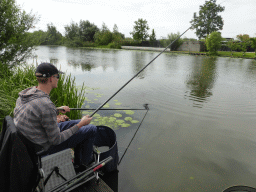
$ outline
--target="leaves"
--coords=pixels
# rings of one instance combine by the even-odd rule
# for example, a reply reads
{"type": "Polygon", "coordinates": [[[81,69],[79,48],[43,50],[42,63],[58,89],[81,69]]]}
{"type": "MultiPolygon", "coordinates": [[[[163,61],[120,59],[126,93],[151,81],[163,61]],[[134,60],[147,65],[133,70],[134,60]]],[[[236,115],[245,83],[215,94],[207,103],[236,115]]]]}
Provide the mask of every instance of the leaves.
{"type": "Polygon", "coordinates": [[[225,9],[225,7],[216,4],[216,0],[208,0],[210,1],[206,1],[205,4],[200,6],[199,17],[195,12],[193,19],[189,22],[191,23],[193,28],[196,29],[196,35],[200,38],[198,39],[204,38],[209,34],[212,32],[220,30],[224,29],[223,28],[224,22],[221,16],[217,14],[220,12],[223,12],[225,9]]]}

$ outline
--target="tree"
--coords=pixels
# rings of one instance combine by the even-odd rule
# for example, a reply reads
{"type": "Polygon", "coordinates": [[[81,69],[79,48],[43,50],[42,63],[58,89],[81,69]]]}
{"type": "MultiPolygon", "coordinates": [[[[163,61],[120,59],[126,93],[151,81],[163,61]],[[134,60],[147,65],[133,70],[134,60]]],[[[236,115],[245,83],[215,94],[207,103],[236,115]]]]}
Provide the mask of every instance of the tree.
{"type": "Polygon", "coordinates": [[[256,57],[256,38],[250,38],[251,44],[251,46],[254,50],[255,48],[255,59],[256,57]]]}
{"type": "Polygon", "coordinates": [[[231,55],[233,55],[233,51],[239,50],[240,48],[239,42],[235,41],[231,39],[231,41],[230,39],[227,43],[228,48],[229,47],[231,51],[231,55]]]}
{"type": "MultiPolygon", "coordinates": [[[[177,32],[177,34],[173,33],[166,35],[168,36],[167,39],[162,39],[160,42],[163,47],[167,47],[172,42],[180,36],[180,32],[177,32]]],[[[180,37],[177,41],[172,44],[170,48],[172,51],[176,50],[182,45],[183,41],[180,37]]]]}
{"type": "Polygon", "coordinates": [[[207,36],[206,41],[206,46],[208,50],[210,55],[217,55],[217,51],[221,48],[221,43],[222,39],[221,34],[220,32],[212,32],[211,34],[207,36]]]}
{"type": "Polygon", "coordinates": [[[152,33],[149,37],[150,41],[149,39],[151,45],[153,45],[156,40],[156,36],[153,28],[152,33]]]}
{"type": "Polygon", "coordinates": [[[243,35],[241,34],[239,35],[237,35],[237,40],[238,38],[241,42],[240,43],[240,48],[243,52],[243,57],[245,54],[245,53],[250,45],[251,43],[250,38],[248,34],[243,34],[243,35]]]}
{"type": "Polygon", "coordinates": [[[224,23],[222,17],[217,13],[223,12],[225,9],[225,7],[216,4],[216,0],[208,0],[210,1],[205,1],[205,4],[200,6],[199,16],[198,17],[196,13],[194,13],[194,18],[189,22],[191,23],[193,28],[196,29],[196,35],[197,35],[199,39],[204,38],[211,33],[215,31],[222,30],[223,28],[224,23]]]}
{"type": "Polygon", "coordinates": [[[134,41],[135,40],[145,41],[147,38],[149,36],[147,31],[150,29],[148,25],[146,20],[140,19],[137,20],[139,21],[135,21],[135,26],[134,24],[133,32],[130,32],[130,33],[133,37],[134,41]]]}
{"type": "Polygon", "coordinates": [[[94,41],[94,37],[95,33],[99,31],[99,29],[95,24],[91,23],[87,20],[86,21],[80,20],[79,29],[79,36],[82,42],[83,41],[94,41]]]}
{"type": "Polygon", "coordinates": [[[51,45],[60,45],[62,40],[62,34],[58,31],[57,30],[55,26],[51,23],[49,24],[47,24],[47,31],[46,44],[51,45]]]}
{"type": "Polygon", "coordinates": [[[33,48],[35,42],[30,40],[28,30],[34,27],[34,25],[38,20],[31,12],[27,14],[25,11],[21,10],[21,8],[15,4],[15,0],[1,0],[0,3],[0,54],[0,60],[3,64],[7,64],[10,68],[18,64],[22,61],[28,56],[29,56],[33,48]]]}
{"type": "Polygon", "coordinates": [[[72,21],[70,25],[67,25],[63,28],[65,28],[65,34],[66,38],[70,40],[74,40],[75,38],[79,37],[79,28],[78,24],[72,21]]]}

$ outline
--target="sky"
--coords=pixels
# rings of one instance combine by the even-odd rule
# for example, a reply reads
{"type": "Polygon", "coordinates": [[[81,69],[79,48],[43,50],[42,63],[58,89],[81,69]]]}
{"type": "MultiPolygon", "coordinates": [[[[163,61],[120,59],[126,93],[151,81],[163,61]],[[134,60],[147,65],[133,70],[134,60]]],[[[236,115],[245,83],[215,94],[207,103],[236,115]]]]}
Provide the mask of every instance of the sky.
{"type": "MultiPolygon", "coordinates": [[[[101,28],[103,23],[112,31],[115,24],[117,25],[119,32],[123,33],[126,37],[132,37],[129,33],[133,31],[134,22],[141,18],[148,21],[147,22],[150,29],[147,33],[151,34],[153,28],[157,39],[166,38],[168,34],[180,32],[180,35],[190,27],[190,22],[193,18],[194,12],[198,14],[200,5],[204,4],[206,0],[107,0],[24,0],[16,0],[16,3],[21,6],[21,8],[27,12],[31,12],[40,18],[35,26],[34,30],[47,30],[47,24],[52,23],[64,36],[65,32],[64,27],[72,22],[79,23],[80,20],[87,20],[91,23],[93,23],[99,28],[101,28]]],[[[225,7],[225,11],[219,14],[221,15],[224,21],[223,29],[221,32],[223,38],[234,38],[240,34],[247,34],[251,37],[256,37],[256,0],[217,0],[217,4],[225,7]]],[[[189,38],[198,38],[195,34],[195,30],[190,30],[182,36],[189,38]]]]}

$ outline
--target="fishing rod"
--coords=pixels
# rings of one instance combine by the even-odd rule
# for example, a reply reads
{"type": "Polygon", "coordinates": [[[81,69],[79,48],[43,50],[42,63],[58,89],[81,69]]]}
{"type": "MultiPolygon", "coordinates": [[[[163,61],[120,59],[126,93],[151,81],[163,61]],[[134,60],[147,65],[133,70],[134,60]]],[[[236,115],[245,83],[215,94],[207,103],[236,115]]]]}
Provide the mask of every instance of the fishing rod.
{"type": "Polygon", "coordinates": [[[128,84],[136,77],[137,77],[139,73],[140,73],[147,67],[158,57],[164,52],[166,51],[169,46],[170,46],[175,42],[190,29],[192,28],[192,26],[190,27],[183,33],[177,38],[172,42],[161,52],[154,58],[144,67],[136,74],[126,83],[115,93],[100,106],[89,116],[91,117],[99,110],[108,102],[128,84]]]}

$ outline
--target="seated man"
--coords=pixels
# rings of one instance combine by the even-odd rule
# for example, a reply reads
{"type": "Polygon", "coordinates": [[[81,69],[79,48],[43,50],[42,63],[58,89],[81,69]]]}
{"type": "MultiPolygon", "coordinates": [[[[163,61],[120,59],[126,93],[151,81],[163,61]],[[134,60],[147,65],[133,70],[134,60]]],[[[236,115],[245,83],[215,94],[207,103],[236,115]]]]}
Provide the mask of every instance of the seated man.
{"type": "MultiPolygon", "coordinates": [[[[42,63],[37,68],[35,74],[38,81],[38,85],[31,88],[28,88],[20,92],[16,104],[14,111],[14,123],[18,130],[28,139],[32,142],[41,146],[50,154],[69,148],[75,148],[75,157],[79,157],[74,159],[77,166],[82,165],[86,165],[91,162],[92,159],[93,143],[96,136],[97,130],[96,126],[89,124],[92,118],[89,115],[85,116],[80,120],[75,120],[60,122],[62,120],[57,118],[58,112],[65,113],[70,111],[69,106],[62,106],[63,111],[57,109],[50,99],[49,95],[52,89],[57,87],[60,71],[53,65],[49,63],[42,63]]],[[[61,117],[66,119],[66,116],[61,117]]]]}

